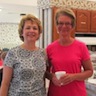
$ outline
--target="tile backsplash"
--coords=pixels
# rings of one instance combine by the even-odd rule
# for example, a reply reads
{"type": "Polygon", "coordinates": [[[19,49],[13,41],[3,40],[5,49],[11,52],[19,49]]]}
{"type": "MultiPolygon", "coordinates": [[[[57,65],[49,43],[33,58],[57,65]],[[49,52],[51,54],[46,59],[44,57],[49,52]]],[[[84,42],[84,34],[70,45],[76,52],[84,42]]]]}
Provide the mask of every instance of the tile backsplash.
{"type": "Polygon", "coordinates": [[[77,37],[75,38],[83,42],[87,45],[96,45],[96,37],[77,37]]]}
{"type": "Polygon", "coordinates": [[[18,33],[18,24],[16,23],[0,23],[0,48],[10,48],[15,46],[21,43],[22,42],[19,38],[18,33]]]}

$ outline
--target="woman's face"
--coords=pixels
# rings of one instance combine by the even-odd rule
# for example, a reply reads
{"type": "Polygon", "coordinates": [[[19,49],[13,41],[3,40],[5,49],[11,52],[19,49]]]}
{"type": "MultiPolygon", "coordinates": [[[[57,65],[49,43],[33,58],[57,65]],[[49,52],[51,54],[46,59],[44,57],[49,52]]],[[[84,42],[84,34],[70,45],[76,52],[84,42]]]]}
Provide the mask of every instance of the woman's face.
{"type": "Polygon", "coordinates": [[[35,42],[39,37],[40,36],[39,31],[38,25],[35,23],[31,23],[33,22],[29,20],[27,21],[26,21],[23,28],[23,32],[22,36],[24,37],[24,41],[28,41],[35,42]]]}
{"type": "Polygon", "coordinates": [[[69,17],[65,15],[60,15],[58,18],[57,30],[59,34],[59,35],[64,36],[70,36],[71,33],[70,33],[73,28],[72,27],[72,19],[69,17]]]}

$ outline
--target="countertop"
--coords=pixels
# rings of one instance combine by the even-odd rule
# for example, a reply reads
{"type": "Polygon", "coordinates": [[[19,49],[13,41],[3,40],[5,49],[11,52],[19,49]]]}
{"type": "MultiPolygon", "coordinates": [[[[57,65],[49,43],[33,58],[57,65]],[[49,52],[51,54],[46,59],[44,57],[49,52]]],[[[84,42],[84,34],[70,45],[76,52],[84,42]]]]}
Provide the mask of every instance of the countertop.
{"type": "Polygon", "coordinates": [[[87,81],[86,82],[86,87],[88,95],[89,96],[96,96],[96,79],[91,79],[87,81]]]}

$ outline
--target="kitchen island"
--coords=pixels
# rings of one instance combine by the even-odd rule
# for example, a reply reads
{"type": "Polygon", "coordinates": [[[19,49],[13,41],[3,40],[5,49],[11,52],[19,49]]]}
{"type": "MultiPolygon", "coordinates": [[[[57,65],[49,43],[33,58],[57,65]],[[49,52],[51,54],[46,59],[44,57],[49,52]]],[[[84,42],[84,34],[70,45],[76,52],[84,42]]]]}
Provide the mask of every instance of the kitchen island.
{"type": "Polygon", "coordinates": [[[90,80],[86,81],[86,87],[88,95],[89,96],[96,96],[96,79],[88,79],[90,80]]]}

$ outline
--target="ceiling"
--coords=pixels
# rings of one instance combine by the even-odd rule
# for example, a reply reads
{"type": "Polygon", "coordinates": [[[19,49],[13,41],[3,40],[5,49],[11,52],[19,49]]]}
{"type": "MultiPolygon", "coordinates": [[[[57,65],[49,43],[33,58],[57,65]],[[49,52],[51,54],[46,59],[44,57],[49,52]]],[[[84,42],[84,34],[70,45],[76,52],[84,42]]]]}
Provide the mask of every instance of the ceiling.
{"type": "MultiPolygon", "coordinates": [[[[37,7],[37,0],[18,0],[20,1],[16,0],[0,0],[0,9],[1,7],[2,11],[0,11],[0,22],[10,22],[14,23],[15,21],[15,23],[19,22],[21,18],[20,14],[22,13],[26,14],[31,13],[37,16],[38,12],[37,7]]],[[[87,0],[90,1],[96,1],[96,0],[87,0]]]]}
{"type": "Polygon", "coordinates": [[[37,7],[37,1],[35,0],[28,0],[28,3],[27,0],[19,0],[19,3],[18,0],[0,0],[0,9],[2,9],[2,11],[0,11],[0,22],[8,22],[6,23],[10,22],[15,23],[19,22],[21,18],[20,14],[29,14],[27,13],[33,14],[37,16],[38,13],[36,12],[38,12],[37,7]]]}

